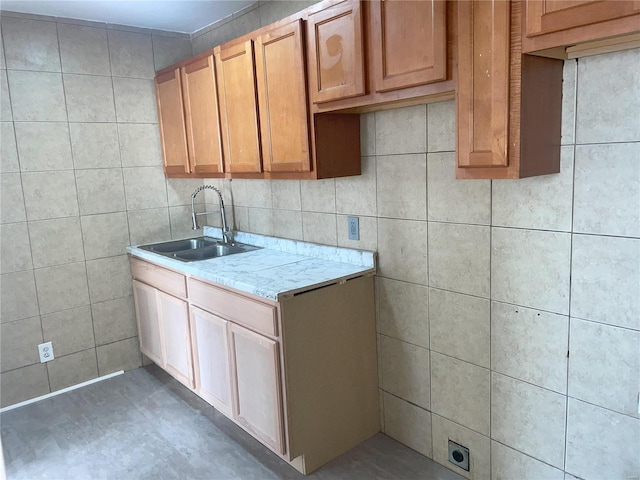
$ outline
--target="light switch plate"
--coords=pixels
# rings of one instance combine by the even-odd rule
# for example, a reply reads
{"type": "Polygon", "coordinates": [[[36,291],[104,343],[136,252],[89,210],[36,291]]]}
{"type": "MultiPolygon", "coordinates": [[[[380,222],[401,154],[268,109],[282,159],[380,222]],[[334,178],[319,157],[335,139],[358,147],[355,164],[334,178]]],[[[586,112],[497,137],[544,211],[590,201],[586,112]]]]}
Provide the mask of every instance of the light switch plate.
{"type": "Polygon", "coordinates": [[[356,241],[360,240],[359,229],[359,217],[349,216],[347,217],[348,224],[348,238],[351,240],[356,240],[356,241]]]}

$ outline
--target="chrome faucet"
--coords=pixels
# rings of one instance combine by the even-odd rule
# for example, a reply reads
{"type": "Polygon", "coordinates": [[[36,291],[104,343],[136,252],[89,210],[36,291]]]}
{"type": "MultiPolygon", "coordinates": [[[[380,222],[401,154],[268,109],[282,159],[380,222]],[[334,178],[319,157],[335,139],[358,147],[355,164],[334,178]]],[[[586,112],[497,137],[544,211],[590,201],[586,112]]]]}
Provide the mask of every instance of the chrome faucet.
{"type": "Polygon", "coordinates": [[[219,198],[219,208],[221,216],[222,228],[223,242],[227,244],[233,244],[233,232],[228,228],[222,194],[219,189],[211,185],[203,185],[195,190],[191,196],[191,205],[192,227],[194,231],[200,228],[198,223],[197,216],[211,214],[217,212],[209,212],[195,213],[195,201],[196,197],[202,190],[209,189],[214,190],[217,194],[219,198]]]}

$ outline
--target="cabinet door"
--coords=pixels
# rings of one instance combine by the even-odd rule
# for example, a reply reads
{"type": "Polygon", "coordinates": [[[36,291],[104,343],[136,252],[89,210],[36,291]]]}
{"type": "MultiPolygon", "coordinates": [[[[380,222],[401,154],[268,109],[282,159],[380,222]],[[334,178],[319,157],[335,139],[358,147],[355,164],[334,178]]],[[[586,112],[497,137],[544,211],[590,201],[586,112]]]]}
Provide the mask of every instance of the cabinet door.
{"type": "Polygon", "coordinates": [[[190,173],[183,102],[180,69],[178,68],[173,71],[155,77],[156,96],[157,100],[165,174],[186,174],[190,173]]]}
{"type": "Polygon", "coordinates": [[[256,69],[259,105],[264,170],[278,172],[297,172],[310,170],[309,125],[301,28],[301,20],[261,35],[256,41],[256,69]]]}
{"type": "Polygon", "coordinates": [[[508,145],[510,52],[510,2],[503,0],[474,0],[458,2],[458,86],[456,91],[457,103],[457,149],[458,167],[489,167],[506,166],[508,161],[508,145]]]}
{"type": "Polygon", "coordinates": [[[186,302],[157,290],[156,295],[160,319],[161,334],[163,338],[165,364],[164,368],[178,380],[193,389],[193,376],[190,331],[189,327],[188,306],[186,302]]]}
{"type": "Polygon", "coordinates": [[[236,391],[235,409],[236,421],[256,436],[264,443],[280,454],[284,454],[282,404],[278,350],[278,343],[234,324],[230,324],[232,356],[233,360],[234,384],[236,391]]]}
{"type": "Polygon", "coordinates": [[[355,0],[349,0],[335,6],[310,14],[308,20],[308,49],[310,82],[312,99],[314,103],[319,103],[362,95],[365,93],[363,48],[362,15],[360,2],[355,0]]]}
{"type": "Polygon", "coordinates": [[[378,0],[370,3],[371,11],[371,23],[373,43],[374,82],[376,91],[382,92],[397,89],[421,85],[446,79],[446,6],[444,0],[424,0],[420,1],[404,0],[378,0]]]}
{"type": "Polygon", "coordinates": [[[221,318],[192,306],[190,314],[192,346],[194,359],[194,367],[195,387],[198,394],[220,411],[231,418],[233,411],[233,403],[231,383],[230,362],[228,343],[228,322],[221,318]]]}
{"type": "MultiPolygon", "coordinates": [[[[526,36],[531,37],[573,28],[591,25],[640,13],[640,2],[636,0],[547,0],[527,0],[526,7],[526,36]]],[[[615,32],[608,32],[604,31],[594,37],[599,38],[615,35],[615,32]]]]}
{"type": "Polygon", "coordinates": [[[262,169],[258,125],[258,115],[254,68],[253,41],[248,41],[243,43],[222,49],[218,47],[215,52],[218,87],[220,100],[222,132],[226,169],[230,173],[260,173],[262,169]]]}
{"type": "Polygon", "coordinates": [[[223,163],[217,88],[215,80],[214,59],[212,55],[188,64],[182,68],[182,79],[186,112],[186,122],[191,168],[193,172],[199,174],[210,173],[215,174],[224,172],[223,163]]]}
{"type": "Polygon", "coordinates": [[[164,368],[164,363],[162,338],[156,298],[156,289],[133,279],[133,288],[134,300],[140,346],[140,351],[158,365],[164,368]]]}

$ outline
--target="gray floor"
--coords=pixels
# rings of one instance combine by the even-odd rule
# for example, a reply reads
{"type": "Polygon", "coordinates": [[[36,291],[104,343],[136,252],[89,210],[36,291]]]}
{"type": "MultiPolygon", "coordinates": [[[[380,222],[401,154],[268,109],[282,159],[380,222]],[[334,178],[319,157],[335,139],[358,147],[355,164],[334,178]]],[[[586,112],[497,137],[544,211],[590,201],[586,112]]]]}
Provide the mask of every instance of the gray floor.
{"type": "MultiPolygon", "coordinates": [[[[150,366],[30,405],[3,413],[0,417],[2,438],[8,479],[179,479],[300,479],[304,477],[222,415],[155,366],[150,366]]],[[[457,480],[461,477],[385,436],[378,435],[305,478],[318,479],[408,479],[457,480]]]]}

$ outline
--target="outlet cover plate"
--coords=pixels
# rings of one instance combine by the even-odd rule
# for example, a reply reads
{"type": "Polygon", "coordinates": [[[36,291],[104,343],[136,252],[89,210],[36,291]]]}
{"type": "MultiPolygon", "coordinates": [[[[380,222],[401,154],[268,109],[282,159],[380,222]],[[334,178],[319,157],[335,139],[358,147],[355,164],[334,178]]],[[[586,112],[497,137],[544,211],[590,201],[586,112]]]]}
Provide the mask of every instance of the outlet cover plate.
{"type": "Polygon", "coordinates": [[[466,471],[470,471],[469,462],[469,450],[465,447],[456,443],[449,439],[448,444],[448,451],[449,453],[448,458],[449,462],[453,464],[466,471]]]}
{"type": "Polygon", "coordinates": [[[48,362],[54,359],[54,354],[51,340],[50,342],[43,343],[38,345],[39,354],[40,358],[40,362],[43,363],[48,362]]]}
{"type": "Polygon", "coordinates": [[[348,222],[348,238],[351,240],[356,240],[356,241],[360,240],[359,229],[359,217],[352,216],[348,216],[347,220],[348,222]]]}

